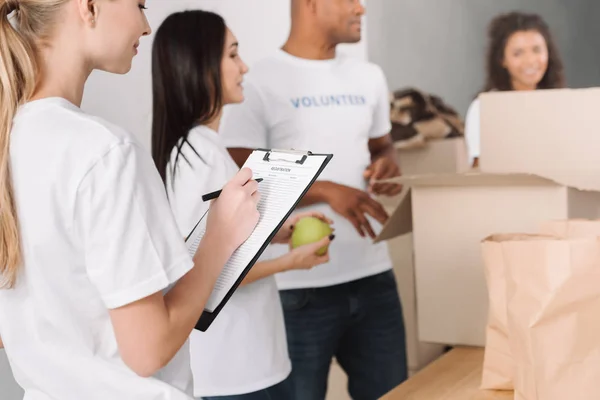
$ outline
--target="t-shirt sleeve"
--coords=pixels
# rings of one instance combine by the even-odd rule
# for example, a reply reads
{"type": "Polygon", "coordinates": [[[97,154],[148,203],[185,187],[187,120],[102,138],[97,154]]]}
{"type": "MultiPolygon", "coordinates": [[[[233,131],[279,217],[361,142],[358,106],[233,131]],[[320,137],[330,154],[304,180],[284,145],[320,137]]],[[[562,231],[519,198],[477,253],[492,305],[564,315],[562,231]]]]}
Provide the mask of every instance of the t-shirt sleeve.
{"type": "Polygon", "coordinates": [[[85,251],[85,267],[90,280],[97,289],[108,310],[118,308],[168,288],[192,268],[193,263],[170,210],[164,187],[150,156],[135,143],[121,143],[111,148],[90,170],[79,186],[75,219],[81,233],[85,251]]]}
{"type": "Polygon", "coordinates": [[[228,106],[222,120],[219,132],[226,147],[231,148],[266,148],[269,146],[268,135],[269,127],[267,117],[267,111],[266,106],[259,90],[255,83],[247,81],[244,86],[244,95],[245,99],[242,103],[228,106]]]}
{"type": "Polygon", "coordinates": [[[369,134],[369,138],[374,139],[387,135],[391,131],[390,108],[390,96],[387,81],[383,72],[380,67],[376,67],[377,75],[376,87],[376,101],[373,113],[373,122],[369,134]]]}
{"type": "Polygon", "coordinates": [[[472,164],[474,158],[478,158],[480,155],[480,104],[479,100],[474,100],[471,104],[467,112],[465,126],[465,138],[467,145],[470,162],[472,164]]]}

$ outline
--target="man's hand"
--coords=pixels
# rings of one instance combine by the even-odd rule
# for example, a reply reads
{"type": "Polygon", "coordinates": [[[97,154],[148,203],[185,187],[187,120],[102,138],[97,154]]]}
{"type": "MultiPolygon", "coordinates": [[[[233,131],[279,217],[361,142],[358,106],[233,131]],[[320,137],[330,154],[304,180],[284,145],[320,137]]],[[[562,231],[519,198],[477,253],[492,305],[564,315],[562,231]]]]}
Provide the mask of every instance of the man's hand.
{"type": "Polygon", "coordinates": [[[335,212],[341,215],[350,221],[361,236],[364,237],[367,233],[372,239],[376,236],[366,216],[369,215],[383,225],[389,217],[384,208],[367,193],[363,191],[331,182],[322,181],[320,185],[325,186],[321,189],[326,201],[335,212]]]}
{"type": "Polygon", "coordinates": [[[402,186],[398,184],[388,183],[375,183],[376,181],[389,178],[400,176],[400,169],[396,162],[388,157],[382,157],[375,160],[364,172],[364,178],[369,180],[369,192],[378,195],[382,195],[393,196],[399,194],[402,190],[402,186]]]}
{"type": "Polygon", "coordinates": [[[301,219],[305,217],[314,217],[319,219],[325,222],[330,225],[333,224],[333,221],[329,219],[323,214],[315,211],[316,212],[303,212],[295,214],[289,217],[281,228],[276,234],[271,243],[282,244],[287,244],[291,239],[292,234],[294,225],[301,219]]]}

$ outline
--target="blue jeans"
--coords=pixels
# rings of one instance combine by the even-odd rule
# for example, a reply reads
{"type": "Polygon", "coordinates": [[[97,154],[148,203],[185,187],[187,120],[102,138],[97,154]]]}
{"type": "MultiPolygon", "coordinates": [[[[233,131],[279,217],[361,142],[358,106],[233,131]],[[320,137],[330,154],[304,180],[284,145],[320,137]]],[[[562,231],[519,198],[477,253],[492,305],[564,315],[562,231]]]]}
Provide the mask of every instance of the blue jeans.
{"type": "Polygon", "coordinates": [[[293,395],[289,378],[276,385],[256,392],[246,394],[225,396],[205,397],[201,398],[204,400],[284,400],[293,399],[293,395]]]}
{"type": "Polygon", "coordinates": [[[289,351],[292,362],[292,372],[289,378],[293,386],[294,400],[323,400],[326,395],[328,374],[332,358],[336,357],[339,364],[348,376],[348,392],[354,400],[373,400],[378,399],[407,379],[407,366],[404,321],[393,270],[348,283],[322,288],[285,290],[280,292],[285,318],[289,351]]]}

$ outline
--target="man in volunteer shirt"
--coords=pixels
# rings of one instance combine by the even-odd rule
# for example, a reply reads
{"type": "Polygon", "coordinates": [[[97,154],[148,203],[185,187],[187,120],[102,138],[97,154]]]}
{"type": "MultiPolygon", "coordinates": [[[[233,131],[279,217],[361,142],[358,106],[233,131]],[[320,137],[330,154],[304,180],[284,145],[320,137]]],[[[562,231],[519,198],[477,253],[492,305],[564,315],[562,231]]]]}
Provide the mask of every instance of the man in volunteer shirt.
{"type": "Polygon", "coordinates": [[[286,272],[276,275],[284,310],[289,351],[292,361],[292,378],[298,400],[324,400],[331,361],[334,356],[348,375],[350,395],[356,399],[376,399],[404,381],[407,375],[404,325],[401,306],[386,244],[372,244],[375,232],[388,217],[381,205],[371,198],[370,194],[394,195],[402,189],[397,185],[372,183],[376,180],[396,176],[400,174],[391,140],[387,83],[380,68],[370,63],[346,57],[336,52],[337,44],[358,42],[361,37],[361,20],[365,10],[359,0],[292,0],[292,27],[288,41],[277,53],[253,66],[245,81],[246,102],[231,107],[221,129],[223,139],[235,161],[241,166],[253,148],[303,149],[325,153],[334,153],[334,158],[304,199],[302,205],[332,216],[335,222],[336,240],[330,247],[330,262],[311,270],[286,272]]]}

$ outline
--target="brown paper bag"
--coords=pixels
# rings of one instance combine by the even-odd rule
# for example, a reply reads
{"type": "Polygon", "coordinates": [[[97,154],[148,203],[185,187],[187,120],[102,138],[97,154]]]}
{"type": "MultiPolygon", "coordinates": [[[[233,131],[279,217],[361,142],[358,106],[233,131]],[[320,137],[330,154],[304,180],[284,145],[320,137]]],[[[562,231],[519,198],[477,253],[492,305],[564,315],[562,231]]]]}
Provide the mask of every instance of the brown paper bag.
{"type": "Polygon", "coordinates": [[[514,365],[510,351],[507,328],[506,277],[501,242],[505,240],[511,240],[515,235],[494,235],[484,239],[481,245],[489,301],[488,312],[488,318],[486,328],[486,340],[481,385],[481,389],[504,390],[513,390],[513,369],[514,365]]]}
{"type": "MultiPolygon", "coordinates": [[[[482,372],[481,389],[500,390],[513,390],[514,363],[510,349],[507,322],[506,275],[501,243],[505,241],[526,240],[531,236],[526,234],[497,234],[484,239],[481,246],[484,265],[484,269],[488,293],[488,319],[486,327],[486,342],[484,354],[484,363],[482,372]]],[[[552,238],[550,237],[539,236],[545,238],[552,238]]]]}
{"type": "Polygon", "coordinates": [[[540,233],[550,235],[567,238],[576,238],[592,236],[596,236],[600,237],[600,220],[571,219],[573,220],[555,220],[542,223],[540,229],[540,233]]]}
{"type": "Polygon", "coordinates": [[[533,236],[518,240],[502,242],[502,251],[506,269],[507,283],[507,316],[510,348],[515,365],[514,384],[516,400],[600,400],[600,241],[595,238],[569,239],[552,239],[533,236]]]}

